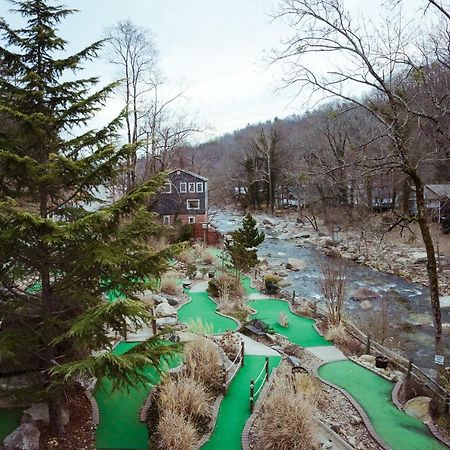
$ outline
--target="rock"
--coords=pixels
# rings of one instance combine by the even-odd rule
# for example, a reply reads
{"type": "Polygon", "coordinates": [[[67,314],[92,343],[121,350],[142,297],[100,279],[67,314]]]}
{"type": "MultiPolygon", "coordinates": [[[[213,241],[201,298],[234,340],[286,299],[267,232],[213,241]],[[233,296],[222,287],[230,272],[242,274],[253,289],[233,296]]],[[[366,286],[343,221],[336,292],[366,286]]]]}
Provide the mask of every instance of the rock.
{"type": "Polygon", "coordinates": [[[290,364],[295,367],[301,367],[302,365],[300,359],[294,356],[288,356],[287,359],[290,364]]]}
{"type": "Polygon", "coordinates": [[[162,317],[156,319],[156,323],[158,327],[170,326],[174,326],[178,324],[178,319],[175,317],[162,317]]]}
{"type": "Polygon", "coordinates": [[[369,300],[365,300],[360,303],[360,308],[363,310],[368,310],[372,308],[372,305],[369,300]]]}
{"type": "Polygon", "coordinates": [[[177,306],[181,301],[181,299],[175,296],[167,294],[164,294],[164,297],[169,305],[172,306],[177,306]]]}
{"type": "Polygon", "coordinates": [[[155,309],[155,315],[158,317],[172,316],[176,316],[177,314],[177,310],[172,306],[167,303],[160,303],[155,309]]]}
{"type": "Polygon", "coordinates": [[[376,292],[371,290],[366,287],[361,287],[355,291],[351,294],[350,298],[355,301],[363,301],[372,299],[376,299],[380,298],[380,295],[376,292]]]}
{"type": "Polygon", "coordinates": [[[287,240],[291,239],[291,238],[290,234],[286,233],[283,233],[279,235],[276,238],[276,239],[281,240],[287,240]]]}
{"type": "Polygon", "coordinates": [[[286,255],[286,253],[282,252],[277,252],[277,255],[275,256],[280,257],[285,257],[286,255]]]}
{"type": "Polygon", "coordinates": [[[276,222],[273,220],[267,217],[265,218],[264,218],[262,223],[265,225],[274,226],[276,225],[276,222]]]}
{"type": "MultiPolygon", "coordinates": [[[[30,422],[35,422],[36,424],[49,425],[49,412],[47,403],[36,403],[24,411],[24,415],[21,420],[25,423],[30,422]]],[[[66,425],[69,421],[69,415],[67,411],[63,409],[63,424],[66,425]]]]}
{"type": "Polygon", "coordinates": [[[404,410],[407,414],[420,420],[423,422],[429,422],[431,419],[429,413],[429,407],[431,400],[431,398],[423,396],[419,396],[409,400],[404,406],[404,410]]]}
{"type": "Polygon", "coordinates": [[[277,284],[279,287],[284,288],[291,286],[291,283],[289,281],[285,280],[280,280],[277,284]]]}
{"type": "Polygon", "coordinates": [[[167,303],[167,299],[161,295],[153,294],[151,297],[151,298],[156,306],[157,305],[164,303],[167,303]]]}
{"type": "Polygon", "coordinates": [[[290,265],[288,266],[293,267],[289,270],[297,271],[305,269],[306,265],[304,261],[298,258],[288,258],[288,262],[286,266],[288,269],[287,265],[290,265]]]}
{"type": "Polygon", "coordinates": [[[355,260],[357,261],[355,262],[361,263],[365,262],[365,257],[363,256],[358,256],[355,260]]]}
{"type": "Polygon", "coordinates": [[[304,239],[308,239],[312,236],[308,233],[300,233],[298,236],[299,238],[304,239]]]}
{"type": "Polygon", "coordinates": [[[440,302],[441,308],[450,308],[450,295],[445,295],[447,296],[441,296],[440,298],[440,302]]]}
{"type": "Polygon", "coordinates": [[[286,272],[282,270],[277,270],[276,273],[277,276],[282,277],[284,278],[288,276],[287,272],[286,272]]]}
{"type": "Polygon", "coordinates": [[[359,359],[361,362],[373,365],[375,365],[375,356],[366,354],[359,356],[359,359]]]}
{"type": "Polygon", "coordinates": [[[4,450],[39,450],[40,431],[37,426],[33,423],[23,423],[13,432],[5,438],[4,443],[4,450]]]}
{"type": "Polygon", "coordinates": [[[332,258],[337,258],[341,257],[341,255],[338,249],[333,247],[325,247],[323,250],[325,255],[332,258]]]}
{"type": "Polygon", "coordinates": [[[426,252],[422,251],[418,251],[410,254],[410,258],[412,259],[413,264],[422,264],[427,262],[427,256],[426,252]]]}

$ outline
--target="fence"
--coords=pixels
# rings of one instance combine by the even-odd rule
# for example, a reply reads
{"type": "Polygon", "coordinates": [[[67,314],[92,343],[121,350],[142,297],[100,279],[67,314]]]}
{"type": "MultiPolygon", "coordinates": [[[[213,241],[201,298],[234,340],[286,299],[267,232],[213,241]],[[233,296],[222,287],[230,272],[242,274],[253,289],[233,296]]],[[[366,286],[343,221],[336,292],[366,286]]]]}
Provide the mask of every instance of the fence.
{"type": "Polygon", "coordinates": [[[258,376],[255,380],[250,380],[250,411],[253,413],[255,402],[259,394],[265,383],[269,378],[269,359],[267,356],[265,362],[258,376]],[[255,393],[255,386],[260,382],[259,386],[255,393]]]}
{"type": "MultiPolygon", "coordinates": [[[[356,327],[353,323],[343,318],[342,322],[347,332],[365,346],[365,351],[368,355],[373,349],[379,354],[387,357],[394,366],[406,373],[407,379],[412,377],[424,384],[429,389],[443,402],[445,411],[450,410],[450,392],[443,387],[412,361],[407,359],[373,340],[356,327]]],[[[285,289],[280,289],[280,296],[289,301],[293,306],[295,305],[296,291],[290,292],[285,289]]],[[[319,316],[326,317],[327,313],[325,309],[320,306],[316,301],[312,305],[314,314],[319,316]]]]}
{"type": "Polygon", "coordinates": [[[223,375],[223,389],[225,395],[229,385],[233,379],[240,367],[244,367],[244,343],[245,342],[241,341],[240,349],[237,354],[235,358],[228,368],[224,370],[223,375]]]}

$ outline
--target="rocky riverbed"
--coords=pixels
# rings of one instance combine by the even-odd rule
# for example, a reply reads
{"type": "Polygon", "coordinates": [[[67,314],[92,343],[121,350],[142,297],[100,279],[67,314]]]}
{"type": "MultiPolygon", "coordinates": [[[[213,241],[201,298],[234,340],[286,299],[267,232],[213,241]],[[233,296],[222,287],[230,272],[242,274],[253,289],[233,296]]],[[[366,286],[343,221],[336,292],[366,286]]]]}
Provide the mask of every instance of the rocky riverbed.
{"type": "MultiPolygon", "coordinates": [[[[428,290],[426,286],[426,276],[425,255],[419,247],[411,246],[401,241],[394,243],[365,238],[364,242],[350,232],[340,232],[333,235],[314,231],[309,224],[298,223],[295,216],[279,217],[256,215],[259,224],[266,234],[266,239],[260,247],[259,254],[262,260],[264,272],[274,273],[282,278],[281,285],[292,291],[297,295],[321,303],[323,299],[320,286],[321,274],[321,267],[328,262],[346,266],[347,282],[345,308],[345,314],[356,322],[372,320],[374,315],[378,314],[378,323],[383,307],[388,323],[389,341],[385,343],[401,351],[405,357],[412,358],[424,368],[434,368],[433,339],[433,329],[428,290]],[[343,259],[330,259],[335,257],[343,259]]],[[[220,212],[215,219],[220,230],[226,233],[239,226],[242,217],[240,213],[220,212]]],[[[442,314],[444,323],[446,348],[450,348],[450,308],[442,308],[442,314]]],[[[445,267],[446,261],[442,259],[444,270],[440,273],[441,291],[448,295],[450,291],[449,272],[445,267]]],[[[450,298],[443,296],[444,304],[450,298]]]]}

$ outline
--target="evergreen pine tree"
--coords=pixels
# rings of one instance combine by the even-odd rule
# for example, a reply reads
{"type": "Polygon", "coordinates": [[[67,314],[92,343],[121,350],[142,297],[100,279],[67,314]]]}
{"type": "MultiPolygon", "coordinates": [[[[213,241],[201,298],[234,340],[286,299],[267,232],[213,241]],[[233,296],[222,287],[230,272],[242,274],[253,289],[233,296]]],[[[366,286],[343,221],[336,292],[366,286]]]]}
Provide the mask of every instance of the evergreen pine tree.
{"type": "Polygon", "coordinates": [[[26,20],[26,27],[13,30],[4,20],[0,21],[3,43],[0,47],[0,116],[9,123],[0,132],[0,361],[2,369],[29,372],[34,383],[27,394],[49,402],[50,422],[57,433],[63,432],[61,402],[63,391],[80,375],[113,378],[116,388],[143,381],[142,368],[149,364],[157,367],[161,358],[173,353],[174,347],[157,336],[142,343],[123,355],[114,355],[107,350],[130,329],[152,318],[137,295],[151,285],[165,269],[173,248],[158,251],[149,246],[149,239],[157,235],[159,228],[143,204],[163,183],[163,175],[157,176],[115,203],[90,213],[85,206],[98,200],[97,188],[110,182],[116,176],[116,168],[126,160],[128,148],[117,149],[114,143],[123,117],[119,117],[102,129],[83,131],[117,85],[113,84],[94,92],[97,78],[82,79],[78,76],[81,64],[96,57],[103,42],[97,42],[74,55],[62,56],[67,43],[57,35],[57,25],[73,11],[44,0],[10,0],[16,12],[26,20]],[[109,291],[119,291],[124,295],[112,303],[104,300],[109,291]]]}
{"type": "Polygon", "coordinates": [[[241,227],[231,233],[231,239],[225,239],[225,248],[231,259],[232,265],[236,272],[236,277],[238,277],[240,272],[247,272],[258,264],[257,253],[257,247],[264,241],[265,237],[264,233],[258,231],[256,221],[249,213],[243,219],[241,227]]]}

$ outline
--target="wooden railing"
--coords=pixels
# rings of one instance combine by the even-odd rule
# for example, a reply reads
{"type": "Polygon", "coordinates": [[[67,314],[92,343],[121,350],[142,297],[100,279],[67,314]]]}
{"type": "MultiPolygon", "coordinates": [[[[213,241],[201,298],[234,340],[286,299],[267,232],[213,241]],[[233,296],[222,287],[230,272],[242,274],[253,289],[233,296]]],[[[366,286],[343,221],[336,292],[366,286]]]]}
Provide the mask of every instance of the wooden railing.
{"type": "Polygon", "coordinates": [[[245,342],[241,341],[240,348],[235,358],[230,365],[230,366],[223,371],[223,389],[225,395],[229,385],[233,379],[240,367],[244,367],[244,343],[245,342]]]}

